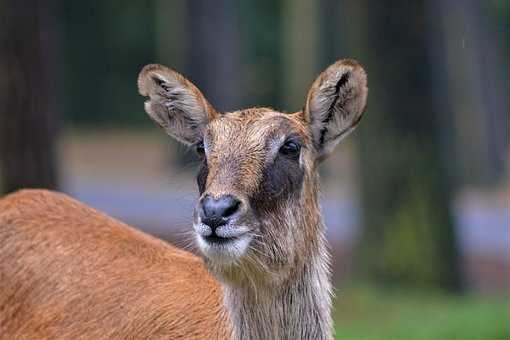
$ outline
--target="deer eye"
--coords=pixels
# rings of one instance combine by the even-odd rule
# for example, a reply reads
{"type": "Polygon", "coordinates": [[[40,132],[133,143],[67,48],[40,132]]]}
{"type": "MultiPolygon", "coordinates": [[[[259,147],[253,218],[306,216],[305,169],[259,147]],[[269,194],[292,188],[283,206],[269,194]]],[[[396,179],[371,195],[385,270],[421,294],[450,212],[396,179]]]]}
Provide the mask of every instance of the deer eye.
{"type": "Polygon", "coordinates": [[[205,149],[203,141],[201,141],[195,144],[195,150],[197,154],[201,157],[205,155],[205,149]]]}
{"type": "Polygon", "coordinates": [[[287,156],[291,157],[295,157],[299,156],[301,145],[295,141],[289,140],[282,145],[280,149],[280,153],[287,156]]]}

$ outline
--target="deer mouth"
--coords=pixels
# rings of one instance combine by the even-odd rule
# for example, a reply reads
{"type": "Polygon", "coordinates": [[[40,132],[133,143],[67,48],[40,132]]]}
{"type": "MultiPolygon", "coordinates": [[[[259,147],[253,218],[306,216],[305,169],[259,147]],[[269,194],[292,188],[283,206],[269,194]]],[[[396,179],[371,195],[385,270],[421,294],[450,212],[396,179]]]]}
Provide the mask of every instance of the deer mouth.
{"type": "Polygon", "coordinates": [[[199,249],[205,257],[214,262],[227,264],[233,262],[243,256],[248,249],[252,238],[247,227],[233,226],[226,226],[218,228],[213,232],[202,225],[195,225],[194,228],[196,232],[196,241],[199,249]]]}
{"type": "Polygon", "coordinates": [[[224,244],[226,243],[235,241],[239,237],[222,237],[215,235],[217,234],[213,234],[208,236],[203,237],[205,241],[211,244],[224,244]]]}

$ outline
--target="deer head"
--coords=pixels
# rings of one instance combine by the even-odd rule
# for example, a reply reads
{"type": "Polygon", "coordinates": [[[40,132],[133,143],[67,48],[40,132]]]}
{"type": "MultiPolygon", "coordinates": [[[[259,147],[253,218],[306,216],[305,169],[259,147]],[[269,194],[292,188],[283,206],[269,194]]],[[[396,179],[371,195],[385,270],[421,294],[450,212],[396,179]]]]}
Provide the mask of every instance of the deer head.
{"type": "Polygon", "coordinates": [[[217,112],[194,85],[178,73],[161,65],[147,65],[140,73],[138,83],[140,93],[150,98],[145,102],[145,108],[150,117],[172,137],[194,148],[201,158],[201,164],[197,179],[200,195],[193,214],[193,225],[197,244],[212,272],[223,282],[234,284],[247,281],[266,283],[280,282],[307,263],[311,257],[316,256],[323,238],[323,229],[317,200],[318,184],[317,166],[345,136],[353,130],[361,119],[367,98],[366,74],[360,65],[352,60],[341,60],[330,66],[313,82],[302,111],[293,113],[284,113],[268,108],[255,108],[223,113],[217,112]]]}

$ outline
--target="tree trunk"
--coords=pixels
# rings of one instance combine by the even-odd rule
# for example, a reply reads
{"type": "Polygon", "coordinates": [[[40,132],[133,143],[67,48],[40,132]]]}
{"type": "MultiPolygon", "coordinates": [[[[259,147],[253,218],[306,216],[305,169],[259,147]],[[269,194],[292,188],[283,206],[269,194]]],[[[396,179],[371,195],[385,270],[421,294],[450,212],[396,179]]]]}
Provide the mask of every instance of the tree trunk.
{"type": "Polygon", "coordinates": [[[239,78],[240,70],[240,39],[239,4],[232,0],[222,0],[214,1],[198,0],[196,1],[187,1],[186,13],[188,17],[186,21],[188,35],[185,54],[187,60],[186,73],[190,78],[201,90],[213,106],[220,111],[232,111],[238,109],[241,83],[239,78]]]}
{"type": "Polygon", "coordinates": [[[304,104],[308,89],[320,70],[318,59],[318,13],[318,3],[305,0],[285,0],[283,4],[282,26],[283,30],[282,50],[283,60],[283,86],[282,90],[284,97],[284,109],[288,111],[293,112],[301,110],[304,104]]]}
{"type": "Polygon", "coordinates": [[[53,81],[55,74],[53,67],[54,56],[52,54],[54,41],[50,11],[47,3],[35,0],[2,0],[0,4],[0,126],[0,161],[1,191],[9,192],[22,188],[34,187],[55,189],[57,181],[55,139],[56,135],[56,120],[54,100],[54,86],[53,81]]]}
{"type": "Polygon", "coordinates": [[[504,153],[506,146],[509,119],[504,88],[506,87],[504,70],[499,49],[498,35],[490,27],[490,2],[472,0],[452,1],[435,0],[427,2],[433,23],[429,45],[435,59],[436,68],[434,81],[437,94],[437,109],[444,109],[444,102],[450,103],[451,113],[448,124],[443,125],[443,139],[448,139],[451,146],[447,153],[457,183],[462,186],[495,186],[501,183],[504,173],[504,153]],[[455,155],[455,159],[451,159],[451,154],[455,155]],[[454,15],[456,20],[450,20],[454,15]]]}
{"type": "Polygon", "coordinates": [[[404,285],[458,289],[460,284],[454,228],[450,209],[452,185],[441,159],[439,129],[445,115],[451,114],[446,106],[440,113],[434,106],[434,85],[432,81],[432,62],[429,51],[427,9],[423,1],[389,3],[360,1],[344,3],[344,17],[349,18],[347,32],[354,51],[360,51],[361,61],[367,68],[370,92],[366,118],[358,132],[360,136],[360,160],[363,213],[365,230],[362,242],[362,262],[367,273],[376,277],[378,281],[404,285]]]}

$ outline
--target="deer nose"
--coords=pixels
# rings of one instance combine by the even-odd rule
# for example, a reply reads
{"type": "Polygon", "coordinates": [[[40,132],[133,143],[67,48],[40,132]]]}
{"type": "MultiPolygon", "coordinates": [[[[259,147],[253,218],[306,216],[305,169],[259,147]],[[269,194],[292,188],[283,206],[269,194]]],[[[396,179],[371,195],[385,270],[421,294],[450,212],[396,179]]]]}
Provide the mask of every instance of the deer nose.
{"type": "Polygon", "coordinates": [[[218,198],[214,198],[210,195],[206,195],[201,201],[200,216],[202,223],[208,225],[212,230],[214,232],[216,228],[226,224],[231,216],[238,210],[242,202],[231,195],[223,195],[218,198]]]}

